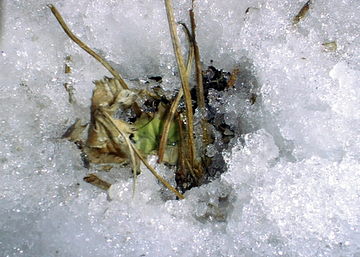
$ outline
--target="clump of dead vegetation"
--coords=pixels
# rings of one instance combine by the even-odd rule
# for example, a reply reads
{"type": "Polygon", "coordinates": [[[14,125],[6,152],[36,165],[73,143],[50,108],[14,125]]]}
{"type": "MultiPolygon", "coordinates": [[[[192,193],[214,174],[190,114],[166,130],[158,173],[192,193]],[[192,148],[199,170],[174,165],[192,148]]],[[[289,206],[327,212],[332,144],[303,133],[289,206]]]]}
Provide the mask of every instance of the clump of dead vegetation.
{"type": "MultiPolygon", "coordinates": [[[[177,64],[181,85],[176,95],[170,98],[161,93],[165,88],[154,88],[150,91],[131,89],[121,75],[103,58],[73,34],[66,24],[61,15],[53,5],[48,6],[69,38],[99,62],[112,74],[112,78],[105,77],[95,82],[90,109],[91,117],[89,123],[83,124],[79,119],[67,130],[63,137],[77,144],[81,152],[85,167],[92,165],[100,165],[103,170],[109,169],[116,164],[130,163],[134,177],[134,188],[136,176],[140,173],[140,163],[144,164],[163,185],[176,194],[177,198],[184,199],[183,192],[195,186],[199,186],[208,180],[214,163],[213,156],[206,155],[207,147],[215,141],[213,131],[221,135],[222,145],[226,146],[235,133],[225,123],[213,118],[216,114],[209,106],[207,97],[210,90],[224,91],[234,87],[241,70],[237,67],[231,72],[225,72],[209,65],[206,70],[202,66],[200,52],[196,38],[196,26],[194,10],[194,0],[192,0],[192,7],[189,11],[190,23],[189,27],[182,23],[176,23],[171,0],[165,0],[165,5],[172,42],[177,64]],[[159,163],[176,166],[176,188],[159,175],[147,160],[147,155],[157,155],[159,163]],[[182,26],[188,42],[187,56],[185,61],[177,31],[177,26],[182,26]],[[119,112],[128,114],[127,120],[118,118],[119,112]],[[190,86],[190,78],[194,75],[196,81],[195,86],[190,86]],[[82,135],[87,128],[86,140],[82,140],[82,135]],[[195,108],[200,115],[194,120],[195,108]],[[194,130],[202,132],[195,137],[194,130]]],[[[94,174],[89,174],[84,180],[101,188],[107,190],[111,185],[94,174]]],[[[292,20],[293,25],[297,25],[307,14],[313,1],[308,0],[292,20]]],[[[73,87],[65,82],[64,87],[68,91],[70,104],[74,101],[73,87]]],[[[322,44],[330,51],[336,50],[336,41],[322,44]]],[[[249,100],[253,105],[256,101],[256,95],[252,94],[249,100]]],[[[66,64],[65,73],[71,73],[70,67],[66,64]]],[[[159,81],[162,77],[154,78],[159,81]]]]}
{"type": "MultiPolygon", "coordinates": [[[[207,173],[207,168],[211,163],[211,159],[205,155],[206,148],[213,140],[209,129],[212,125],[207,118],[206,102],[205,98],[209,87],[204,90],[203,81],[204,77],[209,82],[214,75],[209,77],[203,70],[200,60],[200,53],[196,38],[196,28],[195,17],[193,9],[189,10],[190,22],[190,30],[185,24],[181,24],[184,28],[187,38],[189,47],[186,62],[184,59],[177,30],[178,23],[175,22],[171,0],[166,0],[165,4],[172,42],[180,76],[181,86],[175,97],[171,99],[167,99],[156,90],[151,91],[130,89],[120,74],[104,59],[73,34],[66,24],[61,15],[53,5],[48,6],[67,35],[78,45],[97,60],[112,74],[114,78],[105,78],[94,82],[95,86],[91,101],[91,118],[88,124],[83,125],[79,119],[67,130],[63,137],[76,143],[81,150],[85,166],[92,164],[108,165],[130,163],[135,177],[140,173],[140,162],[144,164],[164,186],[175,193],[178,198],[184,198],[182,192],[194,186],[202,185],[207,173]],[[176,173],[177,189],[160,176],[147,161],[147,155],[154,154],[158,156],[158,162],[176,166],[176,173]],[[194,138],[194,108],[199,109],[201,132],[201,145],[195,145],[199,141],[194,138]],[[124,112],[130,109],[133,116],[131,123],[115,117],[119,111],[124,112]],[[195,66],[196,87],[192,90],[190,84],[190,78],[193,66],[195,66]],[[81,136],[87,127],[87,140],[81,140],[81,136]],[[148,111],[150,105],[153,111],[148,111]],[[142,99],[140,106],[138,99],[142,99]],[[180,109],[181,104],[186,107],[180,109]]],[[[233,86],[236,76],[224,76],[223,72],[212,67],[212,72],[218,72],[217,77],[226,79],[214,84],[224,88],[233,86]]],[[[93,174],[89,174],[84,180],[106,190],[111,185],[93,174]]],[[[69,93],[69,100],[72,100],[72,93],[65,83],[65,87],[69,93]]],[[[64,70],[68,73],[69,69],[64,70]]],[[[235,75],[239,72],[235,71],[235,75]]]]}

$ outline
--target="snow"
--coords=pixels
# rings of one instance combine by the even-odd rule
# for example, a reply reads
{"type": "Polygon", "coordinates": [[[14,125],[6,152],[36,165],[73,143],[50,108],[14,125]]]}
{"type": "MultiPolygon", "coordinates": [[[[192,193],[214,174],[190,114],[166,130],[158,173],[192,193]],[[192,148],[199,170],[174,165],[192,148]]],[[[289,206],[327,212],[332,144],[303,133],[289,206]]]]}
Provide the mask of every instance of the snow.
{"type": "MultiPolygon", "coordinates": [[[[1,72],[0,147],[0,256],[360,256],[360,106],[359,99],[360,57],[359,52],[360,6],[357,0],[328,1],[324,0],[313,1],[307,16],[294,27],[292,20],[306,1],[255,0],[197,1],[195,10],[198,23],[198,41],[204,63],[229,71],[238,66],[241,72],[235,88],[224,92],[211,92],[210,104],[224,115],[225,122],[234,129],[236,135],[223,152],[228,171],[210,183],[186,192],[184,201],[175,200],[145,168],[138,178],[135,196],[132,196],[132,180],[129,169],[123,168],[100,174],[114,185],[106,193],[81,180],[89,171],[83,167],[79,151],[74,144],[59,138],[76,118],[88,119],[93,81],[111,75],[67,38],[47,6],[48,1],[0,1],[0,66],[1,72]],[[70,104],[63,83],[70,83],[74,88],[75,104],[70,104]],[[337,41],[336,52],[326,50],[322,43],[337,41]],[[64,63],[68,55],[72,73],[64,75],[64,63]],[[254,103],[248,100],[251,94],[257,95],[254,103]]],[[[180,86],[171,44],[163,1],[55,0],[53,2],[76,35],[107,58],[133,86],[138,86],[136,79],[161,74],[164,87],[172,91],[180,86]]],[[[191,0],[173,1],[177,20],[188,22],[187,13],[191,0]]],[[[157,170],[169,180],[173,180],[173,170],[150,160],[157,170]]]]}

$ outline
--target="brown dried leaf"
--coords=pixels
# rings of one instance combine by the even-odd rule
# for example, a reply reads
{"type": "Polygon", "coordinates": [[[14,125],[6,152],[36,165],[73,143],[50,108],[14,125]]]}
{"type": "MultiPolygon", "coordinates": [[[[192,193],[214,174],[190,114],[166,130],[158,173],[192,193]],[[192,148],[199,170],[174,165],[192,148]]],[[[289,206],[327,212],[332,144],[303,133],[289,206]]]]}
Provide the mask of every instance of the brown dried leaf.
{"type": "Polygon", "coordinates": [[[91,108],[92,116],[96,110],[101,107],[108,107],[108,111],[109,115],[113,115],[119,108],[119,107],[126,108],[130,107],[135,101],[138,95],[131,90],[125,89],[120,85],[119,81],[113,78],[109,78],[105,77],[103,80],[99,80],[94,82],[95,84],[95,88],[93,92],[91,108]]]}
{"type": "MultiPolygon", "coordinates": [[[[88,156],[90,161],[94,163],[121,163],[127,160],[128,156],[128,148],[119,132],[113,128],[113,124],[105,117],[105,113],[112,117],[120,106],[127,107],[135,102],[136,94],[129,90],[123,89],[118,80],[105,77],[103,80],[95,81],[95,88],[93,92],[91,108],[91,123],[89,128],[85,151],[88,156]]],[[[132,127],[124,121],[113,119],[113,121],[126,135],[130,136],[133,131],[132,127]]]]}

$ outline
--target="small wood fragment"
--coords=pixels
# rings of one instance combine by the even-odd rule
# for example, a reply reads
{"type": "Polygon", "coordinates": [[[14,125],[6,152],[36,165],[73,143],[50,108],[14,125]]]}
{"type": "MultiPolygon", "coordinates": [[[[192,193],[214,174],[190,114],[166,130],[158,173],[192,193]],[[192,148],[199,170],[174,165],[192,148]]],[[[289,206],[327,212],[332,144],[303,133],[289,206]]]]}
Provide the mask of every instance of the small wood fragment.
{"type": "Polygon", "coordinates": [[[260,8],[254,7],[249,7],[245,10],[245,14],[249,14],[251,10],[260,10],[260,8]]]}
{"type": "Polygon", "coordinates": [[[114,167],[111,165],[102,165],[104,166],[100,166],[99,169],[99,170],[103,171],[108,172],[114,167]]]}
{"type": "Polygon", "coordinates": [[[65,64],[64,69],[64,73],[67,74],[71,73],[71,67],[67,64],[65,64]]]}
{"type": "MultiPolygon", "coordinates": [[[[68,100],[70,104],[74,103],[75,101],[74,93],[75,89],[74,88],[71,84],[71,83],[67,82],[63,84],[66,91],[67,91],[68,95],[68,100]]],[[[72,70],[69,64],[72,60],[72,57],[69,55],[65,57],[64,72],[65,74],[69,74],[73,71],[72,70]]]]}
{"type": "Polygon", "coordinates": [[[301,21],[307,14],[310,8],[311,2],[311,0],[308,0],[300,10],[298,14],[293,18],[293,25],[295,25],[301,21]]]}
{"type": "Polygon", "coordinates": [[[104,190],[108,190],[110,188],[111,184],[99,178],[97,175],[93,174],[89,174],[83,178],[84,181],[93,185],[99,188],[104,190]]]}
{"type": "Polygon", "coordinates": [[[253,105],[255,104],[257,99],[257,95],[254,93],[252,93],[249,99],[249,100],[252,106],[253,105]]]}

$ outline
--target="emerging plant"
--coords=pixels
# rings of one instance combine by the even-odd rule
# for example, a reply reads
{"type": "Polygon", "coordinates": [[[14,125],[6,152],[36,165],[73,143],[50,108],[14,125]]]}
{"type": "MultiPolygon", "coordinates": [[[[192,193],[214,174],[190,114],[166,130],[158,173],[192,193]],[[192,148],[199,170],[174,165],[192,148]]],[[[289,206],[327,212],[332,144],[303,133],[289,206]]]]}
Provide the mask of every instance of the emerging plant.
{"type": "MultiPolygon", "coordinates": [[[[205,155],[207,145],[211,143],[211,136],[209,132],[210,123],[207,119],[206,103],[204,98],[203,75],[199,49],[196,40],[196,30],[195,17],[193,9],[189,11],[191,26],[190,30],[182,23],[189,43],[188,57],[185,64],[176,27],[171,0],[165,0],[165,4],[172,41],[178,67],[181,83],[181,87],[174,99],[167,99],[155,91],[129,89],[128,85],[118,72],[107,62],[72,33],[55,7],[51,4],[49,7],[65,32],[71,39],[103,65],[114,77],[96,81],[91,102],[91,117],[85,142],[81,141],[80,136],[86,127],[78,120],[67,131],[63,137],[77,143],[87,161],[96,164],[111,164],[131,162],[134,178],[134,187],[136,175],[140,172],[140,161],[144,164],[164,186],[175,193],[178,198],[183,200],[184,196],[157,173],[147,161],[148,154],[157,154],[159,163],[163,162],[167,164],[177,166],[176,177],[179,187],[182,191],[202,183],[211,159],[205,155]],[[194,140],[194,103],[200,112],[201,140],[194,140]],[[124,111],[130,109],[134,115],[132,123],[116,118],[116,114],[119,110],[124,111]],[[196,99],[193,99],[189,80],[193,63],[195,63],[196,89],[196,99]],[[156,109],[151,112],[146,110],[149,103],[156,109]],[[185,109],[178,107],[182,100],[185,104],[185,109]],[[138,98],[143,99],[142,104],[137,103],[138,98]],[[199,146],[195,144],[201,142],[199,146]]],[[[85,180],[107,190],[110,184],[99,179],[95,174],[90,174],[85,180]]],[[[229,82],[229,86],[234,84],[234,77],[229,82]]],[[[194,6],[194,0],[192,0],[192,9],[194,6]]]]}

